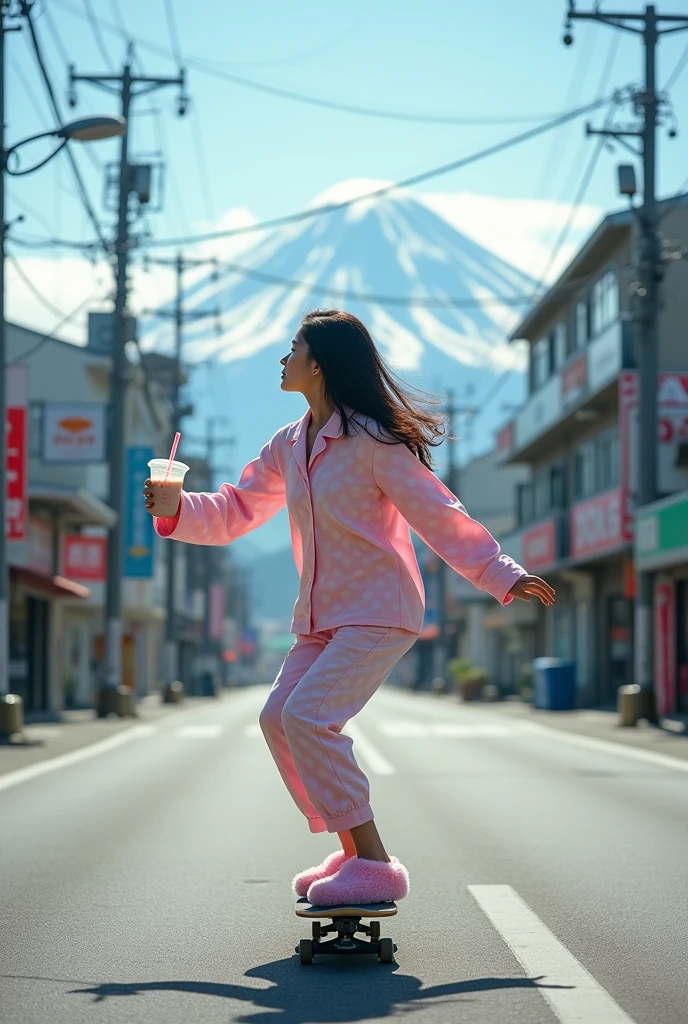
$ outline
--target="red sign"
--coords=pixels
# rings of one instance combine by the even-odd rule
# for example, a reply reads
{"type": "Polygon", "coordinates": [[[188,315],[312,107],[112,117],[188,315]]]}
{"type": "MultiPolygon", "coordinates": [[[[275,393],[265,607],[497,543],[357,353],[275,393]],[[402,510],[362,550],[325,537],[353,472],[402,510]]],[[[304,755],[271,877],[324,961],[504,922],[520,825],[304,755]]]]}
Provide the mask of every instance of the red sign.
{"type": "Polygon", "coordinates": [[[7,407],[7,453],[6,457],[7,489],[6,514],[7,518],[6,535],[9,540],[26,540],[27,529],[27,407],[7,407]]]}
{"type": "Polygon", "coordinates": [[[525,566],[528,570],[542,569],[552,565],[556,562],[555,520],[551,518],[526,531],[523,535],[522,542],[522,549],[525,566]]]}
{"type": "MultiPolygon", "coordinates": [[[[676,464],[676,451],[679,443],[688,441],[688,372],[662,372],[657,375],[657,488],[660,493],[668,493],[685,488],[688,481],[686,470],[676,464]]],[[[633,541],[633,496],[637,493],[638,403],[638,375],[636,371],[623,371],[619,376],[620,436],[620,471],[621,487],[624,498],[622,505],[622,524],[625,541],[633,541]]]]}
{"type": "Polygon", "coordinates": [[[514,422],[513,420],[508,423],[498,432],[496,442],[497,452],[501,454],[506,453],[512,450],[514,446],[514,422]]]}
{"type": "Polygon", "coordinates": [[[562,398],[564,405],[569,405],[576,401],[587,387],[587,359],[585,354],[583,354],[564,369],[561,376],[561,380],[562,398]]]}
{"type": "Polygon", "coordinates": [[[670,581],[656,581],[654,589],[654,672],[657,708],[658,715],[669,715],[675,710],[676,692],[676,664],[675,660],[676,642],[675,597],[674,583],[670,581]]]}
{"type": "Polygon", "coordinates": [[[87,537],[79,535],[65,535],[63,545],[63,575],[74,580],[104,581],[106,574],[107,537],[87,537]]]}
{"type": "Polygon", "coordinates": [[[600,553],[618,547],[623,541],[621,511],[622,507],[621,489],[616,489],[579,503],[571,507],[571,528],[570,545],[572,558],[579,558],[600,553]]]}

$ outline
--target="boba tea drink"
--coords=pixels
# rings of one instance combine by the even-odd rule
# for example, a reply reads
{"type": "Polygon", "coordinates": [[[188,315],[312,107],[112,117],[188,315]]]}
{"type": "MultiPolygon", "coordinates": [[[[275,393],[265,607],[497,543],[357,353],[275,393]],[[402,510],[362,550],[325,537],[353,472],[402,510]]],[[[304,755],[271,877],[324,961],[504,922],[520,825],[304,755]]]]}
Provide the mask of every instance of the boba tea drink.
{"type": "Polygon", "coordinates": [[[163,518],[176,516],[182,488],[185,475],[189,468],[186,464],[178,461],[170,461],[164,457],[148,461],[151,482],[150,489],[153,495],[154,506],[149,511],[153,516],[163,518]]]}

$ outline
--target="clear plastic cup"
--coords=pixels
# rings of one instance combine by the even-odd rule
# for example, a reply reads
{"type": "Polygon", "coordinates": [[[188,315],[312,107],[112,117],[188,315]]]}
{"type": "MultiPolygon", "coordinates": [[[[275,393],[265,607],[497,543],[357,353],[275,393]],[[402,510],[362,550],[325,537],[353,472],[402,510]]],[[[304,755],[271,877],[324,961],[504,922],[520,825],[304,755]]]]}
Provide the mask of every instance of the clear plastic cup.
{"type": "Polygon", "coordinates": [[[149,461],[151,485],[150,489],[153,494],[153,508],[148,511],[156,517],[164,518],[174,517],[178,509],[180,497],[185,475],[189,468],[186,464],[178,461],[172,461],[166,480],[169,458],[157,458],[149,461]]]}

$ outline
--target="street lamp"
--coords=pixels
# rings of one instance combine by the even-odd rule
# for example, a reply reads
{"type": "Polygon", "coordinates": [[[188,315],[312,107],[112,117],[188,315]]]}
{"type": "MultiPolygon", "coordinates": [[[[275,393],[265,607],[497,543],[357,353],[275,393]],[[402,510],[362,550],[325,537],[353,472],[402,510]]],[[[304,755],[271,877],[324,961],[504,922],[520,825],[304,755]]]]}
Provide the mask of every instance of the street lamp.
{"type": "Polygon", "coordinates": [[[23,726],[22,702],[19,696],[8,693],[9,687],[9,578],[6,533],[6,500],[7,490],[6,467],[6,347],[4,301],[4,276],[6,224],[4,206],[4,172],[18,176],[37,170],[59,153],[69,140],[86,142],[123,135],[127,128],[127,121],[119,115],[94,115],[73,120],[55,129],[24,139],[7,149],[4,143],[4,127],[0,116],[0,435],[2,441],[0,448],[0,738],[21,730],[23,726]],[[62,139],[61,144],[44,159],[26,169],[9,167],[9,161],[19,148],[30,142],[53,136],[62,139]]]}

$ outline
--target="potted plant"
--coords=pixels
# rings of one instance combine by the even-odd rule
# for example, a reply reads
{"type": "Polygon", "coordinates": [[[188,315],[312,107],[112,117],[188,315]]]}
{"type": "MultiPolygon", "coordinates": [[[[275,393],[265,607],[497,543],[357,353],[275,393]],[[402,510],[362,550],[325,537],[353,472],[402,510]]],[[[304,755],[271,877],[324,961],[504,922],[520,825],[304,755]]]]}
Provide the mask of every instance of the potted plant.
{"type": "Polygon", "coordinates": [[[472,662],[467,658],[460,658],[456,657],[448,660],[447,665],[447,673],[451,679],[458,695],[462,694],[460,689],[461,681],[472,666],[472,662]]]}
{"type": "Polygon", "coordinates": [[[463,701],[479,700],[481,696],[483,688],[488,681],[488,674],[486,669],[478,666],[472,666],[463,676],[460,681],[459,685],[461,696],[463,701]]]}

